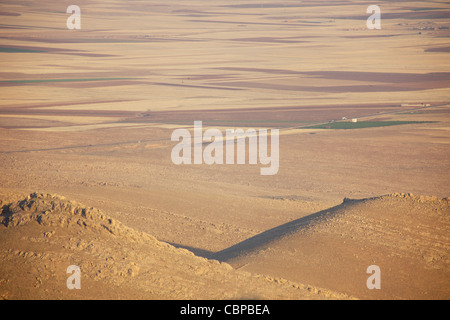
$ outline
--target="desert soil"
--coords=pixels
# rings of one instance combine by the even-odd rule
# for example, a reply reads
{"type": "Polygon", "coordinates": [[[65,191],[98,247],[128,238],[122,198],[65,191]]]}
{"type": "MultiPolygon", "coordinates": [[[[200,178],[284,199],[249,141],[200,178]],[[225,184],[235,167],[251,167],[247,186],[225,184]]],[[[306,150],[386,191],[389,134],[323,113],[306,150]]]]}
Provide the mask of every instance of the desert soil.
{"type": "Polygon", "coordinates": [[[67,30],[67,4],[57,0],[35,1],[3,1],[0,5],[0,297],[7,299],[223,299],[246,298],[279,299],[450,299],[449,251],[450,123],[449,4],[444,1],[382,2],[382,30],[367,29],[367,3],[363,1],[301,1],[253,3],[237,1],[124,2],[115,0],[79,2],[82,12],[82,30],[67,30]],[[276,128],[280,130],[279,172],[272,176],[260,176],[261,165],[175,165],[171,159],[173,129],[192,129],[194,120],[202,120],[206,128],[276,128]],[[408,121],[402,125],[344,130],[308,129],[304,127],[355,118],[362,121],[408,121]],[[67,266],[78,265],[82,272],[82,290],[67,290],[67,266]],[[366,268],[375,264],[381,269],[381,290],[368,290],[366,268]]]}

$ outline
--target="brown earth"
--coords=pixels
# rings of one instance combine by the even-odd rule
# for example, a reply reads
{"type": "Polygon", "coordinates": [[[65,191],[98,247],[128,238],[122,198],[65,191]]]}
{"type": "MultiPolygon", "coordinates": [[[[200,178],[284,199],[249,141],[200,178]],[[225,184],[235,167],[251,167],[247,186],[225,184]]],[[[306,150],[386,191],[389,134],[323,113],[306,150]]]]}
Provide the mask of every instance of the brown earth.
{"type": "Polygon", "coordinates": [[[448,47],[450,5],[445,1],[385,1],[382,5],[382,30],[367,30],[366,1],[299,1],[231,4],[221,0],[190,0],[164,3],[155,0],[126,2],[113,0],[81,2],[82,30],[67,30],[66,4],[56,0],[8,2],[0,4],[0,189],[4,224],[0,225],[1,257],[0,291],[6,299],[37,298],[220,298],[252,297],[275,298],[328,298],[317,292],[343,292],[335,298],[402,299],[423,298],[448,299],[448,209],[441,200],[383,195],[403,193],[447,199],[450,188],[450,111],[448,47]],[[260,176],[261,165],[175,165],[171,160],[173,130],[180,127],[191,129],[195,120],[203,120],[205,128],[280,128],[280,167],[277,176],[260,176]],[[286,224],[295,224],[304,220],[315,221],[314,227],[278,241],[267,242],[266,252],[253,251],[238,264],[216,263],[213,258],[216,254],[286,224]],[[374,121],[410,121],[415,123],[386,127],[345,130],[301,129],[312,124],[340,121],[344,118],[374,121]],[[81,263],[84,278],[81,292],[69,291],[65,286],[67,264],[81,263]],[[382,290],[366,289],[368,263],[381,266],[382,290]],[[49,194],[56,194],[101,210],[87,210],[99,218],[86,227],[86,218],[65,209],[86,207],[49,194]],[[112,234],[109,222],[96,215],[108,217],[126,233],[112,234]],[[219,293],[210,283],[217,283],[227,289],[219,293]],[[43,214],[48,206],[57,206],[50,216],[43,214]],[[334,218],[315,220],[329,211],[334,218]],[[23,218],[16,227],[6,222],[23,218]],[[343,198],[362,200],[342,203],[343,198]],[[137,234],[148,240],[135,240],[137,234]]]}
{"type": "Polygon", "coordinates": [[[227,264],[194,256],[191,252],[160,242],[153,237],[129,228],[105,215],[99,210],[87,207],[59,196],[34,193],[19,201],[10,203],[3,197],[0,201],[2,208],[0,215],[0,298],[6,299],[184,299],[348,299],[348,296],[322,289],[294,283],[283,279],[257,275],[235,270],[227,264]],[[66,269],[72,265],[78,266],[81,271],[81,289],[70,291],[66,283],[68,276],[66,269]]]}

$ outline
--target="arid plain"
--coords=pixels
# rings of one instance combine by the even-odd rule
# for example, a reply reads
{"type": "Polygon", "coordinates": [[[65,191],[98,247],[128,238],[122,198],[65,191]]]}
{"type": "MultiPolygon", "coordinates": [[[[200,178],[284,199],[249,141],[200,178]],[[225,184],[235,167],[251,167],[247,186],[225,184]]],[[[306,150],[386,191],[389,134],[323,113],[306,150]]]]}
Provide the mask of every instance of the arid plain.
{"type": "Polygon", "coordinates": [[[68,1],[1,1],[0,10],[0,298],[11,299],[449,299],[450,163],[450,5],[444,1],[381,1],[381,30],[366,28],[368,1],[163,1],[77,1],[81,11],[81,30],[69,30],[66,25],[68,1]],[[206,128],[279,128],[279,170],[276,175],[262,176],[259,169],[265,165],[175,165],[171,158],[173,130],[181,128],[191,129],[199,119],[206,128]],[[69,290],[66,285],[68,265],[81,267],[82,290],[69,290]],[[377,264],[381,271],[381,289],[367,289],[367,267],[377,264]]]}

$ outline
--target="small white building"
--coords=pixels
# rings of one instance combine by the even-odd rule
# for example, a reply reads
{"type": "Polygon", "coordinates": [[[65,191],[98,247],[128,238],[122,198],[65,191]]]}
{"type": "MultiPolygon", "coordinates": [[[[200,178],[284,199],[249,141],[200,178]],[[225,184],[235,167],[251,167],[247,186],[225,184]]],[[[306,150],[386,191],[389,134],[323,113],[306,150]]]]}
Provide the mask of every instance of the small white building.
{"type": "Polygon", "coordinates": [[[354,123],[357,123],[358,121],[358,119],[357,118],[353,118],[351,121],[354,123]]]}

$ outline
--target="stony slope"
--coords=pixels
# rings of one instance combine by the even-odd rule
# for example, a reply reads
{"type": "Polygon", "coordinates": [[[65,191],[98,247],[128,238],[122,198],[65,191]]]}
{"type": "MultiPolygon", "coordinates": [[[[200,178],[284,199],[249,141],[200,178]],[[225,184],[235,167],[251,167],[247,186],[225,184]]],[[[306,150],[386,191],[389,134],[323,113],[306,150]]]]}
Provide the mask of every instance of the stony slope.
{"type": "Polygon", "coordinates": [[[348,296],[309,286],[299,284],[279,278],[263,276],[235,270],[228,264],[195,256],[189,251],[177,248],[159,241],[147,234],[138,232],[107,216],[95,208],[89,208],[60,196],[34,193],[17,202],[17,195],[11,194],[1,200],[0,229],[0,297],[4,299],[224,299],[247,298],[280,299],[344,299],[348,296]],[[67,279],[70,275],[65,272],[70,264],[81,267],[81,290],[68,290],[66,283],[67,279]]]}

